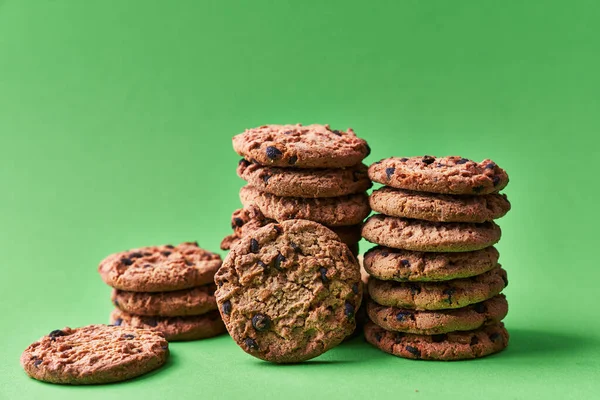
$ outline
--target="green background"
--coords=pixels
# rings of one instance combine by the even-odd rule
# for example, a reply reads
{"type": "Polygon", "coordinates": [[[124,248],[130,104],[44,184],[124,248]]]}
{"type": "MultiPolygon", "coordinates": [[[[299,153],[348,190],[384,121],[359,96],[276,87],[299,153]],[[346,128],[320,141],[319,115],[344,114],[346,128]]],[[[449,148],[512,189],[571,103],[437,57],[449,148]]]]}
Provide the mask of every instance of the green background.
{"type": "Polygon", "coordinates": [[[0,398],[7,399],[205,398],[436,398],[455,399],[590,398],[600,393],[600,313],[598,309],[598,187],[600,111],[600,8],[595,1],[258,1],[0,1],[0,250],[2,267],[0,313],[3,335],[0,345],[0,398]],[[498,247],[511,281],[506,291],[511,307],[506,323],[512,335],[510,348],[500,355],[476,361],[448,363],[411,361],[389,356],[356,339],[302,365],[274,366],[246,355],[227,337],[172,345],[173,358],[162,371],[126,383],[93,387],[60,387],[29,380],[19,366],[19,355],[28,344],[55,328],[106,322],[110,311],[109,290],[95,271],[99,261],[110,253],[142,245],[198,240],[203,247],[217,251],[221,238],[229,232],[230,213],[239,206],[237,191],[243,182],[234,175],[238,156],[232,151],[230,138],[245,128],[270,123],[328,123],[337,128],[353,127],[374,149],[367,163],[392,155],[459,155],[476,159],[491,158],[508,171],[512,180],[506,190],[514,209],[500,221],[504,235],[498,247]]]}

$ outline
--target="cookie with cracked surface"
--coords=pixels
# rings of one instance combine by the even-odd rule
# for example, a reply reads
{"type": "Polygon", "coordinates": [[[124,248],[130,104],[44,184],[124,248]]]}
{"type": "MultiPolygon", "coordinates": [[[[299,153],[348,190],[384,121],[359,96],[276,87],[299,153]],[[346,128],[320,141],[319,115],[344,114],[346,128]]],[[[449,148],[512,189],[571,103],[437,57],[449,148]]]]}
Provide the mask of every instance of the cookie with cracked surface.
{"type": "Polygon", "coordinates": [[[371,212],[366,192],[338,197],[312,199],[306,198],[282,197],[262,192],[250,186],[243,186],[240,191],[240,199],[244,207],[255,206],[267,217],[280,222],[292,219],[305,219],[317,222],[332,227],[353,225],[360,224],[371,212]]]}
{"type": "Polygon", "coordinates": [[[76,385],[109,383],[131,379],[156,369],[165,363],[169,355],[168,342],[161,333],[148,330],[104,325],[90,325],[79,328],[65,328],[51,332],[25,349],[20,359],[21,364],[27,374],[34,379],[51,383],[76,385]]]}
{"type": "Polygon", "coordinates": [[[483,326],[497,323],[504,319],[508,311],[508,304],[504,295],[500,294],[483,302],[470,305],[462,308],[446,310],[423,310],[419,311],[405,308],[382,306],[373,301],[367,302],[367,314],[372,321],[386,330],[428,335],[441,334],[456,331],[465,331],[478,329],[483,326]]]}
{"type": "Polygon", "coordinates": [[[393,157],[380,160],[369,167],[369,176],[372,180],[394,188],[425,192],[448,194],[460,194],[479,195],[488,194],[500,191],[508,184],[509,178],[505,171],[496,165],[493,161],[486,159],[478,163],[458,156],[436,157],[426,155],[418,157],[393,157]]]}
{"type": "Polygon", "coordinates": [[[352,129],[345,131],[331,129],[328,125],[320,125],[316,124],[304,126],[300,124],[294,125],[266,125],[248,130],[233,137],[233,147],[236,152],[247,160],[266,166],[305,168],[339,168],[348,167],[358,164],[369,155],[370,150],[365,140],[358,138],[352,129]]]}
{"type": "Polygon", "coordinates": [[[216,287],[214,283],[193,288],[167,292],[155,292],[151,293],[122,291],[117,289],[113,289],[111,299],[114,305],[121,310],[131,314],[150,316],[163,316],[167,317],[182,316],[200,315],[217,309],[216,300],[214,296],[216,287]]]}
{"type": "Polygon", "coordinates": [[[371,275],[380,280],[411,281],[443,281],[470,277],[482,274],[496,267],[498,263],[499,254],[495,247],[491,246],[480,250],[469,252],[457,252],[445,253],[421,252],[389,248],[389,247],[378,246],[369,250],[364,257],[364,268],[371,275]]]}
{"type": "Polygon", "coordinates": [[[231,250],[215,277],[217,287],[216,296],[221,314],[231,336],[244,351],[258,358],[277,363],[294,363],[314,358],[340,343],[355,327],[355,312],[360,307],[362,292],[359,267],[356,259],[332,231],[317,223],[305,220],[290,220],[275,224],[270,224],[241,239],[231,250]]]}
{"type": "Polygon", "coordinates": [[[130,314],[118,309],[114,309],[110,316],[110,321],[112,325],[153,330],[162,333],[168,341],[186,341],[203,339],[213,337],[225,333],[226,329],[220,317],[219,312],[215,310],[201,315],[180,317],[141,316],[130,314]]]}
{"type": "Polygon", "coordinates": [[[367,219],[362,228],[362,236],[369,241],[383,246],[407,250],[431,252],[462,252],[479,250],[494,245],[501,239],[501,228],[491,220],[482,224],[450,222],[434,222],[386,216],[382,214],[376,214],[367,219]]]}
{"type": "Polygon", "coordinates": [[[497,193],[476,196],[466,195],[461,196],[409,191],[401,189],[396,189],[389,187],[383,187],[373,192],[369,199],[371,208],[375,211],[391,216],[439,222],[466,222],[481,223],[503,217],[509,211],[511,207],[506,195],[497,193]]]}
{"type": "Polygon", "coordinates": [[[345,168],[311,169],[295,169],[276,167],[268,167],[242,160],[238,164],[237,173],[239,177],[247,181],[249,185],[261,191],[284,197],[320,198],[335,197],[364,192],[373,185],[367,174],[367,167],[363,164],[345,168]]]}
{"type": "Polygon", "coordinates": [[[368,342],[383,351],[400,357],[412,359],[449,361],[458,360],[480,358],[500,351],[507,347],[509,339],[509,335],[502,322],[471,331],[460,331],[437,335],[422,335],[398,332],[388,331],[369,321],[365,327],[365,337],[368,342]]]}
{"type": "Polygon", "coordinates": [[[507,286],[508,282],[506,271],[499,266],[494,269],[483,274],[468,278],[439,282],[407,282],[385,281],[378,280],[371,277],[368,284],[369,295],[376,303],[386,306],[419,310],[432,310],[453,309],[465,307],[471,304],[480,303],[497,295],[507,286]]]}
{"type": "Polygon", "coordinates": [[[197,243],[187,242],[175,246],[169,245],[145,247],[114,254],[109,256],[99,263],[98,270],[104,282],[116,289],[138,292],[160,292],[187,289],[212,283],[215,272],[220,266],[222,262],[219,255],[199,248],[197,243]]]}

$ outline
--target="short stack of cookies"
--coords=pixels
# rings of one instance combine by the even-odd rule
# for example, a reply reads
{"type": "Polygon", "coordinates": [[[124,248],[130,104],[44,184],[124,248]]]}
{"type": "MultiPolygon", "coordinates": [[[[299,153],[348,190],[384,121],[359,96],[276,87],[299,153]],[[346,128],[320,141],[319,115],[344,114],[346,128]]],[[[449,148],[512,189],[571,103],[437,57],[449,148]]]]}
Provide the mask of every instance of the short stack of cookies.
{"type": "Polygon", "coordinates": [[[499,252],[492,246],[500,240],[501,230],[492,220],[503,217],[511,208],[505,195],[499,193],[508,183],[508,175],[491,160],[485,160],[479,163],[460,157],[424,157],[388,158],[371,165],[368,172],[371,180],[387,185],[371,193],[370,203],[373,210],[382,213],[371,216],[364,224],[362,234],[366,240],[380,245],[365,253],[364,266],[370,276],[368,286],[370,298],[367,309],[370,320],[365,327],[365,336],[368,342],[386,352],[405,358],[432,360],[456,360],[482,357],[502,350],[508,345],[508,334],[502,322],[508,311],[508,305],[502,291],[508,283],[506,273],[498,263],[499,252]]]}
{"type": "Polygon", "coordinates": [[[140,248],[110,255],[100,263],[98,270],[103,280],[113,288],[112,301],[116,308],[111,314],[110,319],[111,324],[126,327],[152,329],[161,332],[170,341],[194,340],[212,337],[225,332],[225,327],[218,311],[215,296],[214,275],[222,263],[219,255],[202,249],[195,243],[187,242],[175,246],[169,245],[140,248]]]}
{"type": "Polygon", "coordinates": [[[247,130],[233,138],[233,149],[244,158],[238,163],[237,174],[249,183],[240,190],[240,198],[244,208],[234,212],[232,219],[233,234],[223,240],[220,248],[227,250],[247,233],[271,222],[280,222],[293,219],[305,219],[320,223],[333,230],[350,249],[354,255],[358,255],[358,243],[361,238],[361,222],[371,213],[366,192],[372,185],[367,173],[367,167],[361,162],[371,151],[364,140],[357,137],[351,129],[344,131],[331,129],[328,125],[312,125],[304,126],[298,125],[267,125],[247,130]]]}

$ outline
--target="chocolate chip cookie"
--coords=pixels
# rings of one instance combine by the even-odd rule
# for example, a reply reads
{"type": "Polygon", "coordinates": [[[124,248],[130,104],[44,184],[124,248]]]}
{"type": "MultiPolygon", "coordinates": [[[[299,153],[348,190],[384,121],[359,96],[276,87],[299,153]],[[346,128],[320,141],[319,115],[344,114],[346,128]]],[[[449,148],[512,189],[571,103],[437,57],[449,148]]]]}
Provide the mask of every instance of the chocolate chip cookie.
{"type": "Polygon", "coordinates": [[[355,328],[355,313],[360,305],[362,293],[359,267],[356,259],[334,233],[320,224],[306,220],[290,220],[275,224],[270,224],[241,239],[239,243],[231,249],[215,277],[217,288],[216,296],[221,314],[231,336],[242,349],[253,356],[276,363],[290,363],[303,361],[318,356],[341,342],[355,328]]]}
{"type": "Polygon", "coordinates": [[[53,331],[25,349],[20,360],[25,372],[34,379],[52,383],[77,385],[88,384],[98,384],[122,381],[133,378],[158,368],[166,362],[169,352],[167,341],[161,333],[148,330],[102,325],[91,325],[85,327],[72,329],[68,327],[53,331]]]}
{"type": "Polygon", "coordinates": [[[497,295],[507,286],[508,282],[506,271],[499,266],[494,269],[483,274],[468,278],[439,282],[405,282],[383,281],[370,277],[368,285],[369,296],[377,303],[385,306],[423,310],[455,309],[482,302],[497,295]]]}
{"type": "Polygon", "coordinates": [[[249,161],[268,166],[304,168],[337,168],[350,167],[360,163],[371,152],[365,141],[357,137],[352,129],[345,131],[332,129],[327,125],[312,125],[304,126],[297,124],[295,125],[265,125],[257,128],[249,129],[233,138],[233,148],[240,155],[249,161]]]}
{"type": "Polygon", "coordinates": [[[410,251],[378,246],[369,250],[364,257],[364,267],[369,274],[378,279],[383,280],[410,281],[443,281],[469,277],[482,274],[496,267],[498,263],[499,254],[495,247],[488,247],[477,251],[467,252],[438,253],[410,251]]]}
{"type": "Polygon", "coordinates": [[[388,187],[384,187],[373,192],[369,200],[372,209],[385,215],[431,221],[446,222],[466,222],[481,223],[503,217],[510,209],[510,204],[505,195],[496,193],[484,195],[448,195],[432,193],[416,192],[388,187]]]}
{"type": "Polygon", "coordinates": [[[489,325],[473,331],[462,331],[436,335],[422,335],[388,331],[369,321],[365,327],[365,337],[368,342],[383,351],[404,358],[427,360],[438,360],[447,361],[478,358],[486,356],[500,351],[507,347],[509,339],[508,333],[501,322],[497,324],[489,325]]]}
{"type": "Polygon", "coordinates": [[[127,313],[118,309],[114,309],[110,316],[110,323],[117,326],[148,329],[161,332],[168,341],[183,341],[203,339],[213,337],[221,334],[226,331],[218,311],[212,311],[205,314],[193,316],[177,317],[140,316],[127,313]]]}
{"type": "Polygon", "coordinates": [[[293,219],[306,219],[330,226],[345,226],[359,224],[370,212],[368,197],[365,193],[361,193],[339,197],[315,199],[287,197],[281,197],[262,192],[250,186],[243,186],[240,191],[240,199],[244,207],[255,206],[268,218],[278,221],[283,221],[293,219]]]}
{"type": "Polygon", "coordinates": [[[461,308],[447,310],[421,311],[404,308],[382,306],[373,301],[367,301],[367,314],[372,321],[386,330],[427,335],[441,334],[456,331],[465,331],[478,329],[483,326],[497,323],[504,319],[508,311],[508,304],[504,295],[500,294],[483,302],[474,304],[461,308]]]}
{"type": "Polygon", "coordinates": [[[468,223],[448,223],[425,221],[386,216],[381,213],[370,217],[365,223],[362,230],[362,236],[368,241],[389,247],[409,250],[431,252],[459,252],[479,250],[499,242],[501,235],[500,227],[491,221],[480,224],[468,223]]]}
{"type": "Polygon", "coordinates": [[[424,156],[420,157],[401,158],[395,157],[384,159],[373,164],[369,168],[369,176],[372,180],[395,188],[426,192],[449,194],[459,194],[480,195],[498,192],[507,185],[509,180],[506,172],[489,159],[484,160],[478,163],[458,156],[443,157],[424,156]]]}
{"type": "Polygon", "coordinates": [[[110,255],[99,264],[98,270],[102,278],[106,283],[114,288],[127,291],[142,292],[160,292],[186,289],[207,284],[213,282],[214,274],[222,262],[219,255],[199,248],[197,243],[189,242],[175,246],[169,245],[145,247],[110,255]]]}

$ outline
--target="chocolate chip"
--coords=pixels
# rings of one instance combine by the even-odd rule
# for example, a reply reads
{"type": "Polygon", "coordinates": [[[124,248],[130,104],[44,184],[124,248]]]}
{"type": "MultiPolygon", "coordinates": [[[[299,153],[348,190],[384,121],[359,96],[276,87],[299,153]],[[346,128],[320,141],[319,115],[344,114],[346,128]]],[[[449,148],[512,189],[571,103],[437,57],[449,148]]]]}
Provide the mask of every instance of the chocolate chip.
{"type": "Polygon", "coordinates": [[[485,169],[494,169],[496,166],[496,164],[492,162],[490,163],[489,163],[485,165],[485,169]]]}
{"type": "Polygon", "coordinates": [[[136,337],[132,334],[126,334],[122,337],[128,340],[134,339],[136,337]]]}
{"type": "Polygon", "coordinates": [[[121,318],[117,318],[114,322],[113,325],[115,326],[119,326],[121,325],[123,320],[121,318]]]}
{"type": "Polygon", "coordinates": [[[479,343],[479,341],[478,337],[474,335],[471,339],[470,344],[471,346],[475,345],[479,343]]]}
{"type": "Polygon", "coordinates": [[[404,157],[399,159],[400,162],[404,162],[408,161],[408,158],[404,157]]]}
{"type": "Polygon", "coordinates": [[[261,313],[258,313],[253,316],[251,321],[253,328],[259,332],[262,332],[268,330],[270,326],[270,321],[269,317],[261,313]]]}
{"type": "Polygon", "coordinates": [[[221,310],[222,311],[224,315],[230,315],[232,307],[231,304],[230,300],[226,300],[222,305],[221,310]]]}
{"type": "Polygon", "coordinates": [[[342,135],[341,131],[337,130],[331,130],[331,132],[338,136],[342,136],[342,135]]]}
{"type": "Polygon", "coordinates": [[[412,317],[412,313],[410,312],[405,311],[401,311],[396,314],[396,320],[400,322],[404,321],[412,317]]]}
{"type": "Polygon", "coordinates": [[[289,166],[290,165],[294,165],[297,162],[298,158],[297,156],[291,156],[288,161],[289,166]]]}
{"type": "Polygon", "coordinates": [[[42,364],[43,360],[38,358],[34,356],[33,359],[33,364],[36,368],[37,367],[41,364],[42,364]]]}
{"type": "Polygon", "coordinates": [[[293,131],[286,131],[284,132],[283,133],[283,134],[288,135],[292,134],[295,132],[293,131]]]}
{"type": "Polygon", "coordinates": [[[287,260],[286,259],[281,253],[278,253],[274,261],[274,266],[276,269],[281,271],[281,263],[287,260]]]}
{"type": "Polygon", "coordinates": [[[387,167],[385,171],[387,179],[390,180],[392,175],[394,174],[395,170],[395,168],[393,167],[387,167]]]}
{"type": "Polygon", "coordinates": [[[346,316],[350,319],[354,318],[355,312],[355,308],[351,303],[347,302],[346,301],[344,308],[344,312],[346,316]]]}
{"type": "Polygon", "coordinates": [[[143,256],[142,253],[139,252],[129,253],[129,258],[139,258],[143,256]]]}
{"type": "Polygon", "coordinates": [[[119,307],[119,303],[117,299],[114,299],[113,304],[117,307],[119,307]]]}
{"type": "Polygon", "coordinates": [[[259,251],[259,244],[257,240],[253,238],[251,238],[250,243],[250,252],[254,253],[258,253],[259,251]]]}
{"type": "Polygon", "coordinates": [[[258,266],[262,268],[262,269],[266,271],[268,268],[267,264],[266,264],[260,260],[257,263],[258,266]]]}
{"type": "Polygon", "coordinates": [[[47,335],[51,338],[55,339],[56,337],[65,336],[66,334],[64,331],[60,330],[53,330],[47,335]]]}
{"type": "Polygon", "coordinates": [[[192,242],[190,243],[196,247],[199,247],[199,245],[197,241],[192,242]]]}
{"type": "Polygon", "coordinates": [[[358,295],[359,293],[358,283],[357,285],[356,283],[352,285],[352,289],[353,293],[358,295]]]}
{"type": "Polygon", "coordinates": [[[173,253],[169,251],[161,251],[161,254],[166,257],[167,257],[171,254],[173,253]]]}
{"type": "Polygon", "coordinates": [[[168,349],[168,345],[163,345],[165,346],[161,346],[162,351],[163,350],[167,350],[168,349]]]}
{"type": "Polygon", "coordinates": [[[483,191],[485,187],[483,186],[475,186],[477,187],[473,187],[472,191],[477,194],[478,193],[482,192],[483,191]]]}
{"type": "Polygon", "coordinates": [[[499,176],[495,175],[494,175],[492,179],[494,187],[495,186],[497,186],[500,182],[501,180],[499,176]]]}
{"type": "Polygon", "coordinates": [[[120,262],[126,266],[129,266],[133,264],[133,262],[130,258],[125,257],[121,258],[120,262]]]}
{"type": "Polygon", "coordinates": [[[453,288],[448,288],[443,291],[443,294],[447,295],[448,299],[447,298],[448,303],[452,303],[452,295],[455,294],[456,290],[453,288]]]}
{"type": "Polygon", "coordinates": [[[431,340],[432,338],[432,342],[437,343],[445,341],[447,337],[447,335],[443,334],[435,334],[437,335],[432,335],[431,340]]]}
{"type": "Polygon", "coordinates": [[[410,261],[406,259],[402,259],[400,262],[403,267],[409,267],[410,265],[410,261]]]}
{"type": "Polygon", "coordinates": [[[464,164],[470,161],[470,160],[466,158],[462,158],[457,161],[456,160],[456,164],[460,164],[458,165],[464,164]]]}
{"type": "Polygon", "coordinates": [[[421,288],[416,284],[412,283],[409,283],[408,286],[413,296],[420,293],[421,292],[421,288]]]}
{"type": "Polygon", "coordinates": [[[263,182],[266,184],[268,183],[268,181],[271,177],[272,176],[268,174],[264,174],[262,177],[263,182]]]}
{"type": "Polygon", "coordinates": [[[371,149],[369,145],[368,144],[364,145],[366,146],[366,151],[367,149],[366,156],[364,157],[368,157],[371,153],[371,149]]]}
{"type": "Polygon", "coordinates": [[[234,220],[233,221],[232,228],[237,227],[242,227],[244,225],[244,221],[240,218],[236,217],[232,219],[234,220]]]}
{"type": "Polygon", "coordinates": [[[321,279],[323,283],[328,283],[329,280],[328,279],[326,273],[327,275],[327,269],[324,267],[320,267],[319,270],[320,276],[321,274],[321,279]]]}
{"type": "Polygon", "coordinates": [[[384,250],[384,251],[381,252],[381,256],[384,257],[388,257],[390,253],[389,252],[384,250]]]}
{"type": "Polygon", "coordinates": [[[487,311],[487,307],[482,303],[478,303],[474,305],[473,308],[476,312],[482,314],[480,313],[484,313],[487,311]]]}
{"type": "Polygon", "coordinates": [[[268,146],[266,149],[266,154],[269,159],[274,160],[281,157],[283,153],[277,148],[273,146],[268,146]]]}
{"type": "Polygon", "coordinates": [[[248,337],[244,339],[244,343],[248,349],[253,350],[257,350],[259,349],[258,345],[254,339],[248,337]]]}
{"type": "Polygon", "coordinates": [[[241,159],[238,163],[238,165],[242,165],[246,167],[248,167],[251,163],[245,159],[241,159]]]}
{"type": "Polygon", "coordinates": [[[437,163],[436,166],[436,168],[439,168],[447,166],[446,164],[441,163],[437,163]]]}
{"type": "Polygon", "coordinates": [[[427,165],[428,165],[432,164],[435,160],[435,157],[426,155],[422,158],[422,162],[427,165]]]}
{"type": "Polygon", "coordinates": [[[405,348],[406,350],[417,358],[421,358],[421,354],[420,350],[415,347],[408,345],[406,345],[405,348]]]}
{"type": "Polygon", "coordinates": [[[276,234],[281,234],[283,231],[282,227],[280,226],[282,225],[276,224],[274,226],[273,224],[273,229],[278,233],[276,234]]]}
{"type": "Polygon", "coordinates": [[[301,250],[299,246],[294,242],[290,242],[290,246],[294,251],[294,252],[298,253],[302,251],[301,250]]]}
{"type": "Polygon", "coordinates": [[[378,342],[380,342],[382,338],[382,334],[379,332],[378,331],[375,335],[375,340],[378,342]]]}
{"type": "Polygon", "coordinates": [[[493,342],[496,342],[499,338],[500,340],[501,335],[498,333],[496,332],[489,335],[490,340],[493,342]]]}

